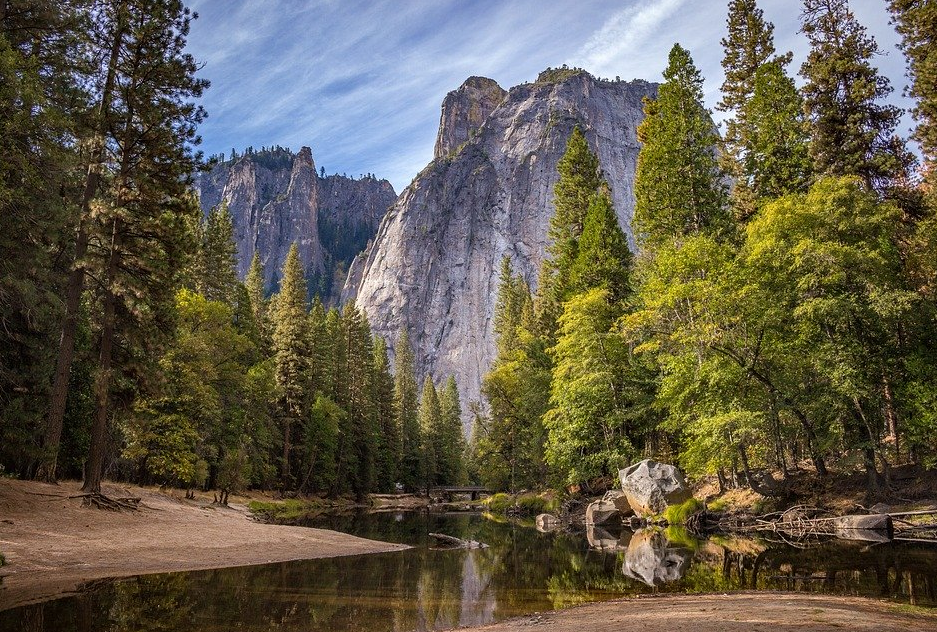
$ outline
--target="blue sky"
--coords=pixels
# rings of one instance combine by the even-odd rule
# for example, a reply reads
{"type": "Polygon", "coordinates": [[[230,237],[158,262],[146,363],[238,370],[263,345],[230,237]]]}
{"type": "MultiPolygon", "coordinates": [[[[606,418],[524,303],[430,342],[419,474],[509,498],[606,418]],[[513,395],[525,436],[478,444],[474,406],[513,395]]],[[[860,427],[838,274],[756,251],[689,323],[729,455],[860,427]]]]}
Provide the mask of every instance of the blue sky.
{"type": "MultiPolygon", "coordinates": [[[[304,145],[311,146],[316,163],[329,173],[372,174],[389,179],[399,193],[431,159],[442,99],[471,75],[489,76],[506,88],[531,80],[547,66],[581,66],[598,76],[660,80],[669,49],[677,41],[690,50],[706,81],[707,106],[714,107],[722,79],[720,38],[724,35],[727,0],[298,0],[194,0],[189,5],[201,15],[191,29],[188,49],[203,66],[200,75],[213,83],[202,100],[210,116],[200,129],[206,154],[279,144],[297,150],[304,145]]],[[[882,0],[852,0],[852,6],[859,20],[874,34],[884,54],[875,63],[896,88],[893,102],[908,105],[899,95],[905,83],[904,62],[882,0]]],[[[777,49],[794,51],[793,69],[798,69],[808,49],[805,39],[798,32],[800,4],[797,0],[760,0],[767,19],[774,22],[777,49]]],[[[912,123],[907,117],[900,131],[905,134],[912,123]]]]}

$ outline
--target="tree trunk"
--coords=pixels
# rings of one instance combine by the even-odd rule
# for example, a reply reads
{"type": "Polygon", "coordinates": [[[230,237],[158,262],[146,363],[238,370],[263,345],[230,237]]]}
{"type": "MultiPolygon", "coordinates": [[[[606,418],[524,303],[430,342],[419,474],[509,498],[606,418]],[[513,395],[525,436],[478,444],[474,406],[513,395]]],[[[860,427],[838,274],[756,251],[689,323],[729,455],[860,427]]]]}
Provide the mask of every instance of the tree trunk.
{"type": "Polygon", "coordinates": [[[69,275],[66,295],[65,314],[59,344],[49,409],[43,443],[44,455],[36,476],[40,480],[55,482],[57,478],[57,461],[67,400],[70,371],[74,356],[74,350],[81,296],[83,292],[85,271],[82,260],[86,253],[89,240],[86,220],[89,216],[90,204],[97,191],[105,157],[107,123],[125,26],[123,22],[124,13],[121,6],[118,10],[118,21],[115,28],[114,39],[109,58],[107,73],[96,118],[97,129],[93,130],[95,146],[88,167],[80,205],[75,245],[74,265],[69,275]]]}
{"type": "Polygon", "coordinates": [[[119,257],[118,252],[118,239],[119,221],[116,217],[113,221],[111,246],[107,269],[106,283],[104,297],[104,310],[100,340],[99,364],[94,387],[95,405],[88,461],[82,491],[90,493],[101,493],[101,483],[103,475],[103,465],[106,447],[106,434],[111,374],[113,344],[115,333],[115,318],[116,298],[113,285],[117,270],[119,257]]]}

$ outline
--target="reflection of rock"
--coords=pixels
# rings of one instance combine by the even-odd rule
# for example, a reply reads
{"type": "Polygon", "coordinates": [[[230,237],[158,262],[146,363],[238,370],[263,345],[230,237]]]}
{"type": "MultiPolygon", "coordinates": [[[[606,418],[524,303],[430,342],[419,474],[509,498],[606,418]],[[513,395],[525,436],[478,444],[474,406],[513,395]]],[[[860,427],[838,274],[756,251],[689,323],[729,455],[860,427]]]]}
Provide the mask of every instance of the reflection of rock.
{"type": "Polygon", "coordinates": [[[689,550],[672,545],[661,532],[641,530],[635,533],[630,542],[626,552],[622,570],[625,576],[638,580],[652,587],[665,583],[679,580],[687,570],[692,555],[689,550]]]}
{"type": "Polygon", "coordinates": [[[618,548],[619,544],[619,540],[607,530],[595,525],[586,524],[586,534],[589,546],[596,549],[609,550],[614,550],[618,548]]]}
{"type": "Polygon", "coordinates": [[[559,518],[551,514],[540,514],[535,518],[535,522],[537,530],[545,533],[554,531],[562,527],[563,523],[559,518]]]}
{"type": "Polygon", "coordinates": [[[683,503],[691,497],[682,474],[676,467],[651,460],[645,460],[619,471],[622,489],[632,509],[640,516],[662,513],[668,505],[683,503]]]}

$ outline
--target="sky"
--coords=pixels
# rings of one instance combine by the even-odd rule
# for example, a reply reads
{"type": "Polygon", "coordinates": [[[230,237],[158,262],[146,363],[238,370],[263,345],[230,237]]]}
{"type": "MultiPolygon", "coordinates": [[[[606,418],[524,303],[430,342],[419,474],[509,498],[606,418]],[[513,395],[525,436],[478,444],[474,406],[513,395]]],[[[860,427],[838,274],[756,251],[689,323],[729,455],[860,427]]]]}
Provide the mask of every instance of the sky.
{"type": "MultiPolygon", "coordinates": [[[[398,194],[431,159],[443,98],[472,74],[493,78],[505,89],[533,79],[546,67],[579,66],[600,77],[660,81],[670,48],[677,42],[689,49],[704,78],[707,106],[714,109],[722,79],[720,38],[725,35],[726,0],[193,0],[188,5],[200,15],[191,28],[187,49],[202,66],[198,74],[212,82],[201,101],[209,116],[200,129],[205,155],[262,146],[311,147],[317,167],[355,177],[369,173],[390,180],[398,194]]],[[[851,5],[859,21],[874,35],[883,53],[873,61],[896,89],[891,101],[906,108],[910,103],[900,95],[905,84],[904,61],[882,0],[852,0],[851,5]]],[[[805,37],[799,33],[800,2],[796,0],[759,0],[766,18],[774,23],[776,48],[795,53],[791,71],[798,70],[809,49],[805,37]]],[[[906,135],[913,121],[906,116],[898,132],[906,135]]]]}

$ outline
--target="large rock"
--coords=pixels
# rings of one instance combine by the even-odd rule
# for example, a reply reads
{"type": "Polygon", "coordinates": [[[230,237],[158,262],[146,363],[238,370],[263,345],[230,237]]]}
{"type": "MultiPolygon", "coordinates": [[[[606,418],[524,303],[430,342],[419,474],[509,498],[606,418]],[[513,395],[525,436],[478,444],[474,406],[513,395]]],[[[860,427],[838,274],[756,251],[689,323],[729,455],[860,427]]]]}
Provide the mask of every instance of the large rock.
{"type": "Polygon", "coordinates": [[[643,117],[642,99],[656,96],[656,85],[642,81],[629,82],[600,80],[583,71],[544,72],[535,82],[515,86],[505,94],[491,81],[474,77],[445,100],[434,160],[407,186],[382,222],[372,245],[353,265],[342,296],[345,301],[355,299],[376,332],[387,340],[392,352],[402,330],[406,330],[413,345],[417,377],[454,375],[460,388],[465,432],[470,430],[472,402],[481,401],[481,381],[495,357],[494,313],[501,260],[508,256],[516,272],[535,287],[546,247],[558,164],[573,128],[580,125],[591,148],[596,152],[610,188],[620,224],[630,236],[634,204],[633,182],[639,147],[636,130],[643,117]]]}
{"type": "Polygon", "coordinates": [[[682,474],[677,467],[647,459],[618,472],[622,489],[632,509],[640,516],[645,516],[662,513],[668,505],[680,504],[688,500],[691,496],[682,474]]]}
{"type": "Polygon", "coordinates": [[[317,171],[310,148],[304,147],[297,153],[279,148],[247,153],[218,163],[208,172],[196,175],[196,187],[203,212],[223,202],[227,204],[233,222],[237,253],[237,271],[242,280],[248,272],[253,253],[257,251],[264,266],[266,289],[272,290],[278,287],[283,262],[292,243],[297,243],[306,275],[335,302],[345,281],[344,273],[354,256],[364,249],[376,233],[380,220],[397,198],[390,182],[369,176],[356,179],[340,175],[325,176],[317,171]]]}
{"type": "Polygon", "coordinates": [[[603,498],[592,502],[588,506],[586,510],[585,521],[586,525],[601,525],[614,519],[620,526],[622,517],[629,515],[633,513],[627,498],[623,492],[614,490],[606,493],[603,498]]]}
{"type": "Polygon", "coordinates": [[[693,553],[684,547],[672,544],[660,531],[640,530],[632,536],[625,554],[622,570],[625,576],[642,582],[652,587],[681,579],[689,566],[693,553]]]}

